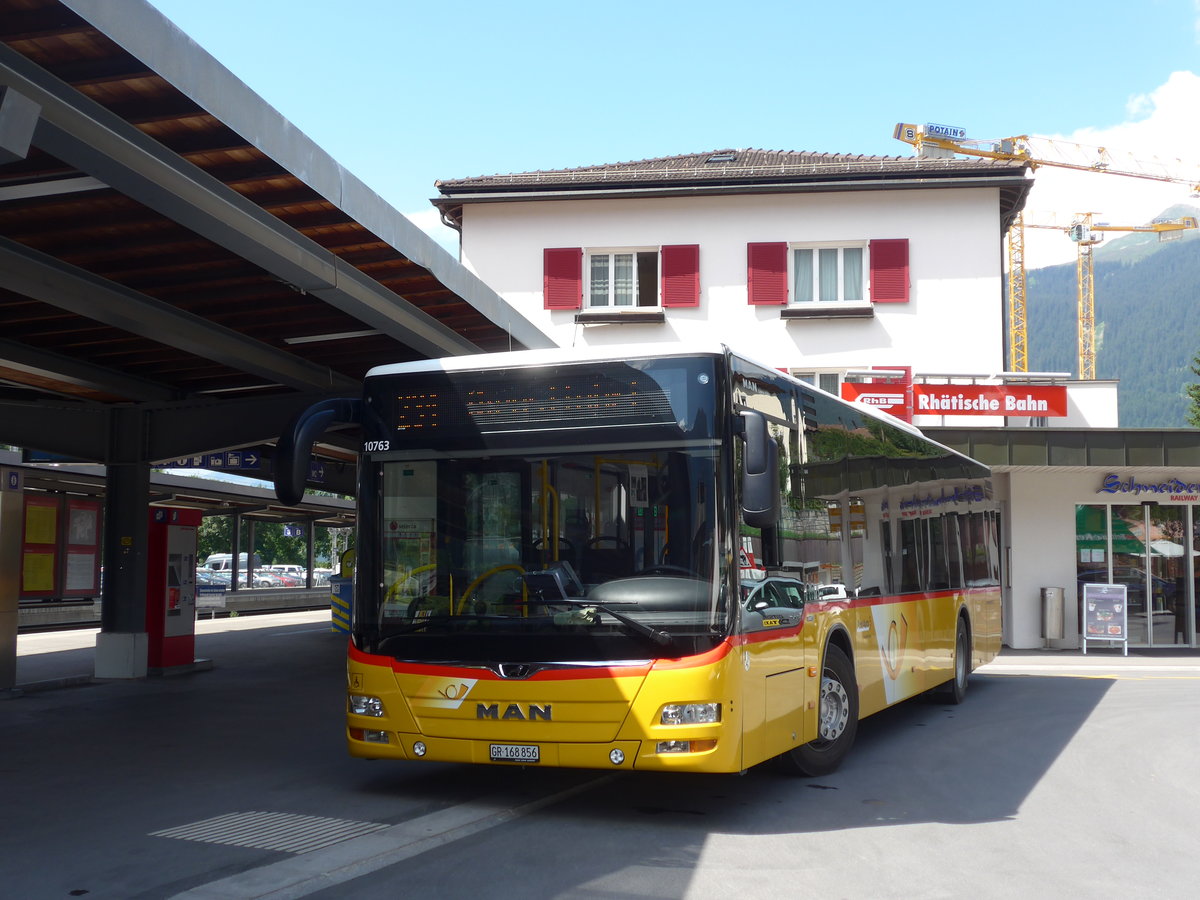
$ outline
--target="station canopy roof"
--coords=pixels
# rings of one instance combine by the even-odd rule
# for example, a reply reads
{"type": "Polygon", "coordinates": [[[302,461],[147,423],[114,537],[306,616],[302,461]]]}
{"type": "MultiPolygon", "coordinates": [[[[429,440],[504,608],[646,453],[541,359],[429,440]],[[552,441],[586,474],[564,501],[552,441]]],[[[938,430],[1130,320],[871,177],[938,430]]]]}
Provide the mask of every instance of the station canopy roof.
{"type": "MultiPolygon", "coordinates": [[[[115,411],[144,413],[146,459],[155,463],[236,448],[256,448],[269,465],[272,442],[295,413],[317,399],[358,394],[363,374],[374,365],[476,352],[553,346],[551,341],[419,229],[312,143],[144,0],[0,0],[0,415],[0,442],[90,462],[111,461],[115,411]]],[[[353,444],[334,435],[318,449],[332,460],[353,464],[353,444]]],[[[380,115],[395,114],[381,90],[380,115]]]]}

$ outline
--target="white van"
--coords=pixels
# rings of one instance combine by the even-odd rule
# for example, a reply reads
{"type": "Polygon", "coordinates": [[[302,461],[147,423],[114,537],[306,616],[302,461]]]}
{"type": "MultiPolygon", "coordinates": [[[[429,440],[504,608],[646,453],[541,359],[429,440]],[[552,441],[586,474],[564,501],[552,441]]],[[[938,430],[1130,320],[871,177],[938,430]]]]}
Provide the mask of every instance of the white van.
{"type": "MultiPolygon", "coordinates": [[[[209,554],[202,567],[215,571],[230,571],[233,567],[232,554],[227,553],[209,554]]],[[[247,553],[239,554],[238,566],[240,572],[245,572],[247,568],[247,553]]],[[[261,566],[260,556],[256,553],[253,558],[256,569],[261,566]]]]}

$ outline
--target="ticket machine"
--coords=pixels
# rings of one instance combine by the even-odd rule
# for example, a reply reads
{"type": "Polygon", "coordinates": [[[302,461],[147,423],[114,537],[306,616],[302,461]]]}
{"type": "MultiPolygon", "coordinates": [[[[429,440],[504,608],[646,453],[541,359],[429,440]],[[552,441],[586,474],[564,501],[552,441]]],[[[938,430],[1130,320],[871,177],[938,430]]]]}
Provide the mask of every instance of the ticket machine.
{"type": "Polygon", "coordinates": [[[195,647],[197,535],[202,516],[201,510],[151,507],[149,511],[146,628],[148,636],[148,669],[153,670],[192,665],[195,647]]]}

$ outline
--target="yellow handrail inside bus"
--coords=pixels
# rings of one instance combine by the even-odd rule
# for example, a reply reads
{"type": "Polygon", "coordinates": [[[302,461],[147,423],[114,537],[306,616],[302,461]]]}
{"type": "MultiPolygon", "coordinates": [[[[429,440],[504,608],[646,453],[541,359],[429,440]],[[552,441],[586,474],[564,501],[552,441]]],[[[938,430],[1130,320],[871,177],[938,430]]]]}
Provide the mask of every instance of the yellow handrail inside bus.
{"type": "Polygon", "coordinates": [[[436,568],[436,563],[431,563],[416,568],[408,572],[402,577],[393,582],[386,594],[385,601],[392,601],[400,591],[402,585],[420,573],[431,570],[436,568]]]}

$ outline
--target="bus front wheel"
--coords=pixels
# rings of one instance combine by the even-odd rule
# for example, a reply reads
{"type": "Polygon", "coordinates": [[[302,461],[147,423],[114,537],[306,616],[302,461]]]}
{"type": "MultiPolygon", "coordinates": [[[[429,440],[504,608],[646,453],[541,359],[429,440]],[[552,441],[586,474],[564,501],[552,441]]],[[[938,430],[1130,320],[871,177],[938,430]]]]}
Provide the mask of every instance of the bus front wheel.
{"type": "Polygon", "coordinates": [[[826,649],[822,671],[818,715],[818,737],[809,743],[785,753],[782,759],[793,772],[810,777],[823,776],[836,770],[848,753],[856,735],[858,720],[858,691],[852,663],[841,648],[831,644],[826,649]]]}

